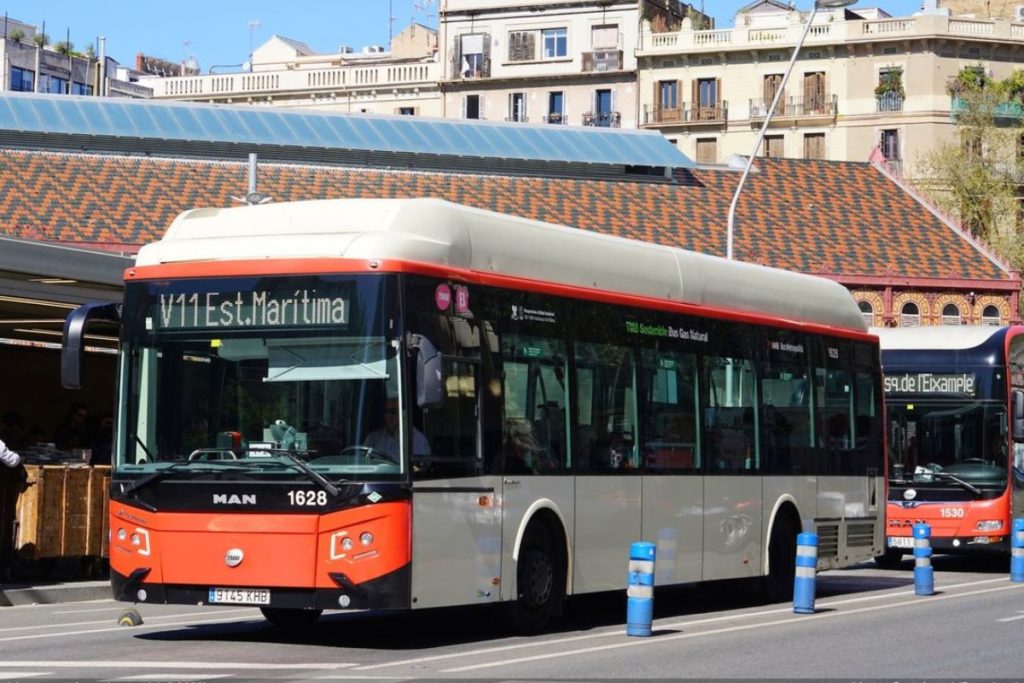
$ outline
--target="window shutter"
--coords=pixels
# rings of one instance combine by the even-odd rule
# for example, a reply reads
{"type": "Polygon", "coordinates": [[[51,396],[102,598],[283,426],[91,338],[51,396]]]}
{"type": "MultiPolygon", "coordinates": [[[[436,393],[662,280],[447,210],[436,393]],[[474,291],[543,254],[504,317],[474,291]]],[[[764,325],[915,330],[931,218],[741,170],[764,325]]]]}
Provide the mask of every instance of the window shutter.
{"type": "Polygon", "coordinates": [[[721,78],[715,78],[715,92],[716,98],[713,106],[717,108],[719,107],[722,100],[721,83],[721,78]]]}
{"type": "Polygon", "coordinates": [[[699,108],[700,102],[699,83],[699,79],[693,79],[692,83],[691,92],[691,109],[696,112],[699,108]]]}

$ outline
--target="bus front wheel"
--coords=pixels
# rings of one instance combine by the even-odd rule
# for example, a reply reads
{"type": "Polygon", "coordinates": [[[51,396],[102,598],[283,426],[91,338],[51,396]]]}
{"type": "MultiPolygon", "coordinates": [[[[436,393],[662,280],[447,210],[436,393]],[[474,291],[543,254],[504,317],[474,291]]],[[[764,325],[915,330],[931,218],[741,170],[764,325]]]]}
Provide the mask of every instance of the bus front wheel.
{"type": "Polygon", "coordinates": [[[315,622],[322,615],[322,610],[318,609],[303,609],[281,608],[261,607],[261,611],[264,617],[273,625],[284,628],[294,628],[308,626],[315,622]]]}
{"type": "Polygon", "coordinates": [[[516,573],[517,598],[509,606],[509,616],[512,627],[519,633],[534,634],[542,632],[550,619],[556,612],[561,602],[563,589],[560,568],[548,530],[543,525],[535,525],[528,531],[520,550],[516,573]]]}
{"type": "Polygon", "coordinates": [[[891,548],[887,548],[884,553],[874,558],[875,561],[878,566],[883,569],[896,569],[900,567],[902,560],[903,552],[899,550],[891,548]]]}

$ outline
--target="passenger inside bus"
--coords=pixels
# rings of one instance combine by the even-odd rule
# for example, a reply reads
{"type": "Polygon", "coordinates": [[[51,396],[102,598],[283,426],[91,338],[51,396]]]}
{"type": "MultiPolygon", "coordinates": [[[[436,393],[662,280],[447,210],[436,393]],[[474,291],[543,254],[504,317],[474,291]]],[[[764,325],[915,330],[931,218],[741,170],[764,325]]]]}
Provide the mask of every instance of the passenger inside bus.
{"type": "Polygon", "coordinates": [[[507,474],[537,474],[536,464],[538,456],[538,445],[529,422],[517,419],[507,420],[503,453],[505,458],[503,472],[507,474]]]}

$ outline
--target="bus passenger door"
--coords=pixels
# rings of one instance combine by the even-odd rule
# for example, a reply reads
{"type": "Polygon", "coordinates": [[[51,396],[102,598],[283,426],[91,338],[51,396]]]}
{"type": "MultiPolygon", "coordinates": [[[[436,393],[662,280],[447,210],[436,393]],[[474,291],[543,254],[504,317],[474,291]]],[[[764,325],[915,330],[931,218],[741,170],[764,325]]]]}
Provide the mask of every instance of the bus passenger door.
{"type": "MultiPolygon", "coordinates": [[[[440,404],[418,407],[414,396],[408,403],[412,406],[413,427],[421,429],[430,447],[428,453],[413,453],[413,543],[412,582],[413,608],[490,603],[500,599],[501,525],[496,493],[498,478],[488,475],[484,456],[486,435],[493,432],[487,426],[498,418],[490,398],[481,395],[484,385],[480,380],[481,364],[477,358],[451,358],[446,355],[442,362],[444,380],[440,404]]],[[[479,328],[467,328],[457,335],[463,349],[479,336],[479,328]]],[[[451,323],[453,328],[467,322],[456,320],[451,323]]]]}

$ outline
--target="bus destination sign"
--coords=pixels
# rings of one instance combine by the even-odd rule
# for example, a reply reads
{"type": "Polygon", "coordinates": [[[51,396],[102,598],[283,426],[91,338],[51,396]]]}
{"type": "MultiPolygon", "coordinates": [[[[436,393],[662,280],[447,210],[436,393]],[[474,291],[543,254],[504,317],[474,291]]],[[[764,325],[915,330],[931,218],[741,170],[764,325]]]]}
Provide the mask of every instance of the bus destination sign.
{"type": "Polygon", "coordinates": [[[975,375],[968,373],[956,374],[907,373],[903,374],[885,374],[884,379],[884,390],[886,394],[949,394],[971,396],[975,396],[976,380],[975,375]]]}
{"type": "MultiPolygon", "coordinates": [[[[317,295],[317,289],[299,289],[292,292],[274,292],[263,290],[220,292],[159,294],[159,311],[154,311],[157,324],[160,329],[253,328],[343,325],[348,324],[349,304],[345,297],[317,295]]],[[[147,318],[147,327],[152,328],[153,318],[147,318]]]]}

